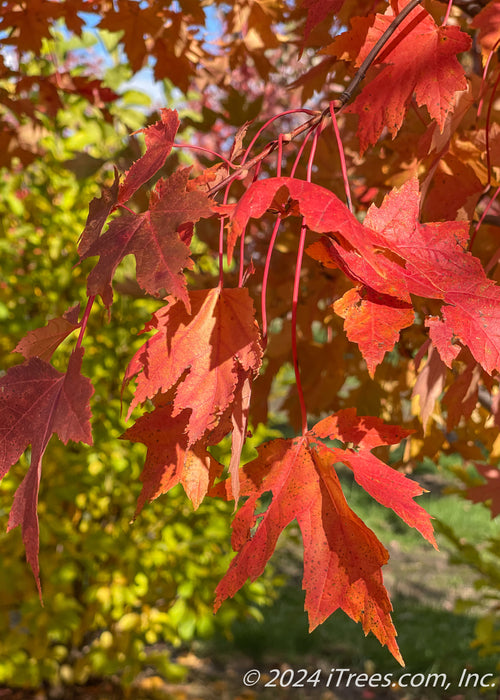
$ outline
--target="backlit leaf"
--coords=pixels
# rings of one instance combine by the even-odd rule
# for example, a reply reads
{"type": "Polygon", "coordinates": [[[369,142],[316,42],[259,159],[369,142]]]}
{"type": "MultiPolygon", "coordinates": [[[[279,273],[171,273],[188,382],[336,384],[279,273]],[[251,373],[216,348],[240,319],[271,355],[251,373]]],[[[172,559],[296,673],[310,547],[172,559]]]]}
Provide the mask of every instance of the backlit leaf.
{"type": "MultiPolygon", "coordinates": [[[[418,104],[426,106],[430,116],[443,129],[446,115],[453,109],[456,93],[465,90],[467,85],[463,69],[456,55],[470,48],[470,37],[455,26],[438,26],[426,10],[419,6],[404,19],[377,57],[374,65],[380,66],[372,79],[367,82],[354,102],[346,108],[346,112],[353,112],[359,115],[358,133],[361,152],[377,141],[385,126],[394,137],[399,131],[413,94],[418,104]]],[[[351,31],[353,36],[348,33],[340,36],[325,52],[342,57],[342,53],[347,45],[352,58],[363,32],[367,30],[366,37],[357,54],[355,65],[359,67],[383,33],[406,4],[407,0],[392,0],[391,7],[383,14],[376,15],[370,27],[368,18],[361,18],[351,31]]]]}
{"type": "MultiPolygon", "coordinates": [[[[261,575],[283,529],[294,519],[298,521],[304,544],[304,586],[311,630],[338,608],[342,609],[353,619],[362,623],[365,634],[372,631],[382,644],[386,644],[396,659],[402,664],[390,615],[392,608],[382,581],[381,568],[388,560],[388,553],[375,536],[350,509],[345,500],[333,464],[341,461],[353,469],[357,481],[380,502],[394,509],[400,517],[434,543],[429,516],[411,500],[423,491],[418,485],[382,463],[369,452],[376,445],[396,443],[408,433],[395,426],[385,425],[379,418],[357,417],[355,411],[348,410],[326,418],[304,436],[291,440],[275,440],[260,447],[258,457],[243,467],[240,482],[242,496],[248,497],[234,518],[232,544],[237,553],[227,573],[217,588],[215,610],[228,597],[233,596],[248,578],[252,581],[261,575]],[[355,443],[356,449],[328,448],[318,439],[327,437],[355,443]],[[273,498],[263,514],[258,507],[259,498],[270,491],[273,498]]],[[[221,482],[210,493],[230,499],[232,495],[230,482],[221,482]]]]}
{"type": "Polygon", "coordinates": [[[21,525],[27,560],[31,567],[41,596],[38,556],[39,544],[39,532],[37,511],[38,493],[44,452],[52,435],[56,434],[65,445],[70,440],[92,444],[89,401],[94,389],[89,380],[80,374],[83,349],[74,352],[70,359],[67,372],[62,374],[44,361],[34,356],[23,364],[12,367],[0,381],[0,479],[5,476],[27,447],[31,444],[31,465],[15,495],[8,522],[8,530],[21,525]]]}
{"type": "Polygon", "coordinates": [[[126,255],[132,254],[136,257],[137,280],[143,289],[156,297],[164,290],[166,294],[171,294],[185,303],[189,303],[183,269],[192,265],[189,248],[181,238],[178,229],[189,222],[196,222],[202,217],[210,217],[212,212],[207,196],[199,191],[186,191],[189,169],[183,169],[176,172],[166,180],[158,183],[152,195],[150,209],[142,214],[127,213],[111,221],[106,232],[99,237],[86,251],[81,260],[98,255],[100,259],[88,277],[87,289],[89,296],[99,294],[108,308],[112,304],[113,296],[111,283],[118,265],[126,255]]]}

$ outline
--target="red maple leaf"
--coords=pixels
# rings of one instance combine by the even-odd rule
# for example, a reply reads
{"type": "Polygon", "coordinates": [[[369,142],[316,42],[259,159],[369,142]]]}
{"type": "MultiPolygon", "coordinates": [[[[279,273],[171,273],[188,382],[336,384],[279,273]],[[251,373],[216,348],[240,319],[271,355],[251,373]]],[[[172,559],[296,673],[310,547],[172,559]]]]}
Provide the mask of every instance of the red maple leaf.
{"type": "MultiPolygon", "coordinates": [[[[102,80],[96,78],[94,79],[90,79],[85,76],[78,76],[74,75],[70,78],[73,85],[73,90],[76,94],[80,95],[86,99],[92,104],[93,103],[100,107],[103,103],[115,101],[121,96],[110,88],[104,85],[102,80]]],[[[66,87],[65,90],[69,91],[66,87]]]]}
{"type": "MultiPolygon", "coordinates": [[[[358,135],[362,154],[370,144],[375,144],[385,126],[394,137],[400,129],[413,93],[419,106],[425,104],[431,118],[435,119],[442,131],[447,114],[453,109],[456,93],[465,90],[467,85],[463,69],[456,57],[458,53],[468,50],[471,44],[471,38],[455,26],[438,26],[426,9],[419,8],[403,20],[374,62],[376,75],[368,81],[355,101],[343,111],[359,114],[358,135]]],[[[391,6],[385,14],[353,19],[351,29],[337,38],[324,52],[342,58],[356,59],[354,66],[359,67],[375,44],[397,15],[407,5],[407,0],[392,0],[391,6]]]]}
{"type": "Polygon", "coordinates": [[[471,27],[480,29],[478,39],[482,46],[487,50],[492,50],[500,37],[500,0],[492,0],[474,17],[471,23],[471,27]]]}
{"type": "Polygon", "coordinates": [[[22,354],[27,360],[31,357],[37,357],[48,362],[59,345],[75,330],[81,325],[78,321],[80,305],[78,304],[65,311],[63,316],[51,319],[46,326],[28,332],[24,338],[19,342],[13,352],[17,352],[22,354]]]}
{"type": "Polygon", "coordinates": [[[138,3],[134,0],[121,0],[120,6],[111,5],[99,22],[99,29],[106,29],[112,32],[119,32],[123,35],[121,39],[130,62],[131,67],[134,73],[141,70],[148,55],[148,43],[144,37],[153,37],[162,30],[165,19],[156,5],[138,3]]]}
{"type": "Polygon", "coordinates": [[[475,358],[488,373],[500,369],[500,288],[486,276],[480,261],[467,251],[469,226],[467,222],[451,222],[420,224],[418,220],[420,199],[418,182],[415,178],[408,181],[398,190],[394,190],[386,196],[380,208],[371,205],[364,220],[365,227],[373,229],[380,234],[386,248],[405,260],[404,275],[408,289],[411,293],[419,296],[442,300],[441,318],[433,317],[426,319],[430,337],[445,363],[449,366],[460,350],[454,340],[459,340],[469,348],[475,358]]]}
{"type": "MultiPolygon", "coordinates": [[[[390,349],[395,333],[390,332],[387,319],[408,326],[410,315],[409,308],[400,302],[410,302],[411,294],[444,301],[440,317],[429,317],[424,321],[430,330],[430,338],[448,367],[460,350],[457,340],[470,349],[475,358],[488,373],[500,368],[500,288],[487,278],[480,261],[466,250],[468,242],[468,225],[465,221],[419,224],[420,197],[418,181],[415,177],[387,195],[380,207],[371,206],[362,225],[333,193],[318,185],[304,181],[281,177],[256,182],[246,192],[231,212],[228,240],[228,256],[230,260],[237,239],[244,231],[250,218],[259,217],[278,199],[283,203],[283,191],[288,192],[295,205],[292,210],[301,214],[306,225],[315,232],[329,234],[307,248],[308,253],[324,264],[339,267],[352,279],[371,289],[369,293],[373,299],[373,292],[384,295],[384,306],[391,307],[367,320],[367,313],[361,314],[363,324],[373,324],[369,333],[353,328],[350,316],[361,311],[357,308],[349,312],[340,304],[338,308],[347,315],[350,335],[359,334],[360,345],[372,372],[385,349],[390,349]],[[377,349],[369,347],[368,339],[370,335],[381,343],[377,349]]],[[[373,308],[365,304],[364,313],[373,308]]]]}
{"type": "Polygon", "coordinates": [[[239,236],[244,232],[250,218],[260,218],[272,204],[275,198],[286,199],[283,194],[288,192],[292,200],[297,202],[305,223],[310,229],[319,233],[335,233],[328,241],[329,250],[328,257],[346,272],[352,279],[363,283],[380,293],[395,296],[406,301],[411,300],[398,262],[394,256],[390,257],[383,255],[383,239],[375,232],[368,232],[344,204],[332,192],[316,184],[288,177],[277,177],[255,182],[248,189],[231,212],[227,245],[228,262],[231,262],[233,250],[239,236]]]}
{"type": "Polygon", "coordinates": [[[373,377],[376,368],[382,361],[386,352],[392,350],[399,337],[401,329],[411,325],[414,320],[414,313],[410,303],[398,302],[393,298],[378,294],[365,287],[350,289],[343,297],[332,305],[334,310],[339,316],[345,319],[344,328],[349,340],[357,344],[366,362],[370,376],[373,377]]]}
{"type": "Polygon", "coordinates": [[[180,122],[176,110],[161,109],[161,120],[146,128],[140,130],[135,133],[144,133],[146,151],[142,157],[135,161],[125,176],[125,180],[120,187],[118,197],[118,203],[124,203],[163,166],[167,157],[171,151],[180,122]]]}
{"type": "Polygon", "coordinates": [[[186,409],[175,416],[172,415],[173,405],[171,401],[162,405],[157,405],[154,411],[143,416],[123,434],[122,438],[135,442],[140,442],[146,445],[148,449],[146,460],[141,476],[143,486],[136,509],[136,516],[142,509],[144,504],[167,492],[179,483],[183,485],[186,494],[197,509],[216,477],[220,475],[223,467],[206,451],[206,440],[188,449],[188,438],[186,430],[190,412],[186,409]]]}
{"type": "Polygon", "coordinates": [[[119,182],[119,175],[115,169],[115,178],[112,186],[108,188],[106,187],[102,189],[102,194],[100,198],[94,198],[89,205],[89,212],[84,230],[79,240],[78,251],[82,259],[84,259],[88,251],[98,239],[107,220],[110,214],[116,206],[118,198],[119,182]]]}
{"type": "Polygon", "coordinates": [[[49,36],[49,28],[53,21],[63,17],[67,28],[80,36],[85,21],[77,14],[86,10],[85,5],[81,0],[76,0],[72,3],[66,3],[61,7],[60,3],[50,2],[46,0],[31,0],[29,4],[25,3],[16,3],[10,2],[3,5],[0,15],[0,30],[6,32],[5,43],[18,45],[20,52],[33,51],[35,55],[40,55],[43,37],[49,36]]]}
{"type": "Polygon", "coordinates": [[[0,381],[0,479],[5,476],[27,447],[31,443],[31,463],[27,473],[15,494],[8,524],[8,530],[21,525],[27,560],[33,571],[41,598],[38,557],[39,543],[39,532],[37,512],[38,495],[43,455],[51,437],[55,432],[65,445],[70,440],[92,444],[89,401],[93,393],[91,382],[79,373],[84,350],[80,348],[71,355],[67,372],[63,374],[54,369],[51,365],[36,357],[10,369],[0,381]]]}
{"type": "Polygon", "coordinates": [[[466,497],[474,503],[482,503],[491,500],[491,515],[494,518],[500,514],[500,471],[497,467],[475,463],[475,467],[487,483],[486,484],[472,487],[466,490],[466,497]]]}
{"type": "Polygon", "coordinates": [[[479,383],[481,372],[480,366],[471,361],[466,368],[454,381],[449,387],[441,401],[447,410],[447,429],[450,433],[454,427],[457,426],[461,418],[469,419],[477,404],[479,383]]]}
{"type": "MultiPolygon", "coordinates": [[[[350,509],[345,500],[334,467],[335,463],[342,462],[353,469],[356,480],[379,502],[394,509],[407,523],[415,527],[434,544],[430,517],[411,499],[423,491],[418,485],[381,462],[369,451],[379,444],[394,444],[409,433],[396,426],[390,426],[375,418],[356,417],[354,408],[324,419],[303,437],[291,440],[277,439],[258,448],[259,456],[242,468],[241,494],[248,498],[234,518],[232,544],[237,553],[228,571],[217,588],[215,608],[239,590],[247,578],[253,581],[262,573],[284,528],[294,519],[298,521],[304,544],[304,587],[311,631],[339,607],[353,619],[362,623],[365,633],[373,632],[382,644],[386,645],[397,660],[402,663],[390,614],[392,608],[382,580],[381,568],[388,560],[388,553],[375,536],[350,509]],[[319,440],[326,437],[356,444],[356,448],[328,448],[319,440]],[[271,492],[272,500],[264,513],[259,512],[258,501],[265,492],[271,492]]],[[[214,487],[210,494],[232,498],[231,487],[227,481],[214,487]]]]}
{"type": "Polygon", "coordinates": [[[187,371],[178,388],[174,402],[176,409],[174,415],[188,407],[193,411],[187,427],[192,443],[196,442],[206,430],[212,427],[211,420],[224,411],[231,401],[238,379],[238,366],[247,371],[257,372],[260,366],[262,354],[259,331],[254,319],[253,304],[245,288],[225,289],[216,288],[209,290],[194,290],[189,293],[191,311],[187,312],[183,304],[172,301],[155,313],[145,331],[156,329],[156,333],[136,354],[130,363],[125,376],[125,382],[137,375],[137,386],[129,413],[139,404],[161,392],[165,393],[179,381],[187,371]]]}
{"type": "Polygon", "coordinates": [[[251,380],[260,368],[262,356],[259,330],[254,318],[253,304],[246,288],[228,289],[215,288],[210,290],[195,290],[189,293],[190,313],[182,303],[171,301],[155,314],[146,330],[156,329],[156,334],[136,353],[126,372],[125,382],[136,376],[137,386],[129,413],[141,402],[176,387],[172,410],[172,419],[190,410],[184,424],[187,440],[178,442],[183,449],[192,447],[205,435],[219,424],[222,416],[229,408],[233,431],[233,452],[230,465],[234,491],[237,499],[238,489],[237,482],[240,456],[246,432],[251,380]]]}
{"type": "Polygon", "coordinates": [[[187,168],[177,171],[166,180],[160,180],[152,194],[150,208],[143,214],[127,213],[111,221],[107,231],[96,239],[81,256],[81,260],[98,255],[100,259],[88,277],[87,290],[89,296],[99,294],[108,308],[112,303],[113,295],[111,283],[118,265],[126,255],[133,254],[136,259],[137,281],[149,294],[158,296],[162,290],[189,304],[183,269],[192,265],[189,248],[181,238],[178,230],[189,222],[196,222],[202,217],[209,217],[213,214],[208,196],[199,191],[186,191],[189,172],[187,168]]]}

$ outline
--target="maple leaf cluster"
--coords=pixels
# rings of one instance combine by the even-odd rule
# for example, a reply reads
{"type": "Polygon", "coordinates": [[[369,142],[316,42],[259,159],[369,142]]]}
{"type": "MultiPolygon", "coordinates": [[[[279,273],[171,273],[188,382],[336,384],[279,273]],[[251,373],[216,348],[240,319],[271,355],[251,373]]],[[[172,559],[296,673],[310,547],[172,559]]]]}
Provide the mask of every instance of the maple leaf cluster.
{"type": "MultiPolygon", "coordinates": [[[[305,604],[312,630],[339,608],[379,639],[402,664],[381,571],[389,552],[347,504],[336,469],[339,464],[351,470],[358,485],[435,545],[430,516],[413,500],[424,489],[386,462],[392,446],[404,441],[407,462],[448,449],[459,449],[465,458],[480,460],[485,449],[498,458],[497,429],[491,429],[490,411],[478,408],[480,386],[489,393],[494,421],[500,425],[495,381],[500,368],[500,289],[495,278],[500,252],[484,217],[496,217],[500,177],[499,138],[494,99],[498,80],[496,0],[487,4],[469,25],[458,10],[443,19],[441,7],[397,0],[379,3],[305,0],[299,3],[240,2],[218,8],[232,39],[209,53],[190,26],[205,19],[198,3],[180,2],[176,11],[154,2],[125,2],[121,11],[105,0],[93,3],[103,29],[123,31],[123,44],[134,71],[150,56],[157,57],[156,77],[167,75],[182,91],[217,83],[198,100],[205,121],[190,145],[200,154],[192,167],[170,167],[181,124],[176,111],[162,108],[158,121],[143,129],[145,152],[94,199],[78,247],[80,261],[95,260],[87,281],[87,306],[81,315],[77,306],[21,339],[14,350],[26,358],[0,379],[0,479],[31,444],[31,465],[14,498],[8,528],[21,525],[27,558],[40,591],[37,505],[43,455],[51,436],[91,444],[91,381],[81,373],[88,319],[97,297],[112,314],[114,275],[125,256],[135,257],[137,286],[161,303],[142,333],[148,335],[124,371],[124,384],[134,389],[127,418],[140,408],[143,412],[121,437],[147,446],[137,513],[151,501],[180,483],[196,509],[206,496],[235,500],[232,545],[236,556],[216,591],[216,607],[263,571],[283,530],[296,519],[303,539],[305,604]],[[266,109],[274,111],[250,141],[251,123],[234,128],[248,114],[233,85],[246,85],[250,96],[273,73],[272,55],[294,51],[319,57],[314,66],[294,80],[294,98],[287,98],[280,82],[267,95],[266,109]],[[296,377],[282,405],[299,436],[261,444],[255,459],[241,467],[241,455],[250,427],[269,420],[273,386],[281,369],[288,364],[296,377]],[[49,363],[54,352],[74,331],[79,333],[65,374],[49,363]],[[484,69],[467,74],[459,56],[471,49],[475,31],[484,69]],[[296,106],[316,92],[327,101],[325,109],[277,108],[283,99],[296,106]],[[228,466],[218,462],[211,449],[230,434],[232,443],[228,466]],[[295,41],[287,43],[276,27],[288,22],[295,41]],[[201,264],[201,244],[217,274],[208,274],[201,264]],[[230,133],[234,142],[227,157],[218,154],[230,133]],[[142,188],[156,180],[146,200],[142,188]],[[263,513],[261,498],[271,494],[263,513]]],[[[22,2],[0,16],[20,50],[37,50],[37,40],[28,30],[33,17],[22,2]]],[[[82,31],[78,14],[47,0],[32,4],[48,26],[58,10],[75,33],[82,31]]],[[[493,513],[498,514],[496,466],[478,467],[489,483],[468,492],[473,500],[493,498],[493,513]]]]}

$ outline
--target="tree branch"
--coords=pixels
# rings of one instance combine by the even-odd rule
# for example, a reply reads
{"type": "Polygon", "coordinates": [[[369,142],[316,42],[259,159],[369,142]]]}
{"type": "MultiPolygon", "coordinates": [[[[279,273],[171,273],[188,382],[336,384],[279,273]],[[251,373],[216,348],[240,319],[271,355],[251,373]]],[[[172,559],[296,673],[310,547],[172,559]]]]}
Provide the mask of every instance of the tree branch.
{"type": "MultiPolygon", "coordinates": [[[[408,4],[394,19],[373,47],[354,76],[346,90],[341,93],[334,108],[335,113],[340,112],[350,99],[358,86],[364,79],[367,71],[382,49],[399,26],[415,7],[417,7],[423,0],[411,0],[408,4]]],[[[253,167],[263,160],[278,148],[280,139],[275,139],[267,144],[263,150],[248,162],[236,167],[232,173],[208,190],[208,194],[213,196],[227,185],[238,179],[243,179],[253,167]]],[[[312,117],[287,134],[281,134],[281,143],[289,143],[305,131],[311,131],[317,128],[320,124],[331,120],[330,108],[326,107],[323,111],[319,111],[312,117]]]]}
{"type": "Polygon", "coordinates": [[[398,14],[373,47],[365,59],[348,87],[340,96],[340,107],[334,111],[339,112],[351,98],[354,92],[358,86],[364,79],[367,71],[381,50],[398,27],[413,9],[419,5],[422,0],[411,0],[407,6],[398,14]]]}

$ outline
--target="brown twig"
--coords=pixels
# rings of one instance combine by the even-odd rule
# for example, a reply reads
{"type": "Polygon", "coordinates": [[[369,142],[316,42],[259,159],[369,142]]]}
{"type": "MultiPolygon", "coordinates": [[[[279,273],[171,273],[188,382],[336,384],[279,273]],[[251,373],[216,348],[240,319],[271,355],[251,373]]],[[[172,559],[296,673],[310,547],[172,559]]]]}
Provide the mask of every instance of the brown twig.
{"type": "Polygon", "coordinates": [[[350,99],[355,90],[365,77],[367,71],[381,50],[398,27],[413,9],[419,5],[422,0],[411,0],[402,11],[398,14],[373,47],[363,62],[347,89],[341,94],[340,98],[341,106],[336,111],[340,111],[350,99]]]}
{"type": "MultiPolygon", "coordinates": [[[[423,0],[411,0],[408,4],[394,19],[373,47],[359,68],[346,90],[342,92],[336,101],[334,112],[339,113],[351,98],[359,84],[364,80],[367,71],[382,49],[398,27],[416,6],[417,7],[423,0]]],[[[208,194],[213,196],[230,183],[237,179],[242,179],[256,165],[278,148],[280,139],[275,139],[267,144],[263,150],[248,162],[235,168],[234,172],[229,175],[209,190],[208,194]]],[[[282,134],[281,143],[289,143],[305,131],[311,131],[317,128],[321,123],[331,120],[330,110],[328,106],[323,111],[319,111],[312,117],[287,134],[282,134]]]]}

